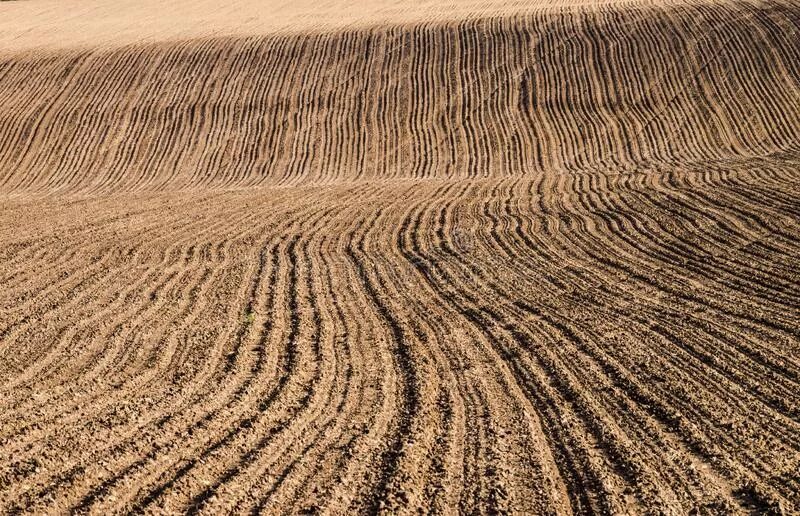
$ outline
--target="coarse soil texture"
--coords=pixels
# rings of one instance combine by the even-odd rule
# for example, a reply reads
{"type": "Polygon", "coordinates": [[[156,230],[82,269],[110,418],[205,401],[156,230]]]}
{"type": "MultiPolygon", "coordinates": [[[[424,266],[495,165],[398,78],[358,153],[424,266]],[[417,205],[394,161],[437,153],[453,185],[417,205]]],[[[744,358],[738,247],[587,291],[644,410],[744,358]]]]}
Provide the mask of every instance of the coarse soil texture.
{"type": "Polygon", "coordinates": [[[389,0],[195,1],[19,0],[0,3],[0,513],[245,513],[786,514],[800,512],[800,3],[789,0],[611,1],[389,0]]]}

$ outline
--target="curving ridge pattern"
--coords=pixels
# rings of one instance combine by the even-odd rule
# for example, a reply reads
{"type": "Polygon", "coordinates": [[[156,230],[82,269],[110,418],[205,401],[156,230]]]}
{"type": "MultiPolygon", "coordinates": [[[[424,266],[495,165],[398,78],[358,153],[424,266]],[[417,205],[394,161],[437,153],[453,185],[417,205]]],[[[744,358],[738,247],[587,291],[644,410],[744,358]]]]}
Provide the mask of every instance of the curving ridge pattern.
{"type": "Polygon", "coordinates": [[[29,51],[2,56],[0,191],[14,193],[97,192],[336,183],[359,180],[490,177],[606,169],[612,173],[655,167],[715,164],[796,153],[800,64],[796,10],[793,5],[717,4],[558,10],[552,13],[295,35],[209,38],[85,50],[29,51]]]}
{"type": "MultiPolygon", "coordinates": [[[[210,21],[205,33],[164,35],[155,27],[142,44],[103,33],[102,43],[0,47],[0,511],[5,512],[326,512],[645,513],[792,513],[800,508],[800,5],[794,2],[635,2],[488,7],[458,1],[449,16],[420,13],[331,27],[308,23],[236,32],[210,21]]],[[[17,10],[21,41],[39,29],[17,10]]]]}

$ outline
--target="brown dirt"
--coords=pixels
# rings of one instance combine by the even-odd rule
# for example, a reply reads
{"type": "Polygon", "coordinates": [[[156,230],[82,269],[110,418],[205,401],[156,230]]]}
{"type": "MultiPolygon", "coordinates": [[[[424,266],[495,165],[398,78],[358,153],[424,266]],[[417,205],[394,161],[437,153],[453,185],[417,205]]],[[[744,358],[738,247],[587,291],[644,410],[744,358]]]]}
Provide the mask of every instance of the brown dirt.
{"type": "Polygon", "coordinates": [[[793,2],[407,2],[371,0],[369,4],[294,1],[267,7],[253,0],[144,2],[18,0],[0,3],[0,513],[13,512],[398,513],[792,513],[800,509],[800,5],[793,2]]]}

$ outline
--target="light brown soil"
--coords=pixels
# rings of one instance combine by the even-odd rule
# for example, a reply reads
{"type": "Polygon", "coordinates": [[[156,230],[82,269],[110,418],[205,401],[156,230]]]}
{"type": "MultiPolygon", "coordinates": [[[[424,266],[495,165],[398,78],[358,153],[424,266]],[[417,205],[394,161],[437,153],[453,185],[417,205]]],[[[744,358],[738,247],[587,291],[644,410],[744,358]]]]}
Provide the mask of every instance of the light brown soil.
{"type": "Polygon", "coordinates": [[[389,513],[790,513],[800,510],[800,6],[793,2],[408,2],[377,0],[366,2],[141,2],[20,0],[0,3],[0,512],[22,512],[389,513]]]}

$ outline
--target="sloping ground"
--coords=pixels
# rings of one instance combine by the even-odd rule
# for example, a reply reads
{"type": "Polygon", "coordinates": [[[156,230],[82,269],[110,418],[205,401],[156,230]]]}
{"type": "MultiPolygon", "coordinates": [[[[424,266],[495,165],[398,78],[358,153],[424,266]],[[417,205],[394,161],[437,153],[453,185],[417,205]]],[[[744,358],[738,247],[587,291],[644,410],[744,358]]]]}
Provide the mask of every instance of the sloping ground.
{"type": "Polygon", "coordinates": [[[97,192],[339,182],[396,178],[458,178],[548,174],[601,169],[616,173],[664,165],[674,167],[741,160],[795,152],[800,106],[800,38],[795,34],[797,17],[793,7],[732,4],[723,6],[631,7],[560,11],[535,15],[283,36],[208,38],[97,50],[33,51],[7,54],[1,63],[0,116],[0,191],[12,193],[97,192]]]}
{"type": "Polygon", "coordinates": [[[383,2],[357,9],[332,3],[276,5],[274,18],[248,1],[219,9],[204,1],[172,3],[173,27],[143,7],[29,0],[0,4],[0,42],[0,165],[0,512],[61,512],[363,512],[672,513],[792,513],[800,508],[800,6],[793,3],[646,3],[530,5],[420,3],[411,7],[383,2]]]}

